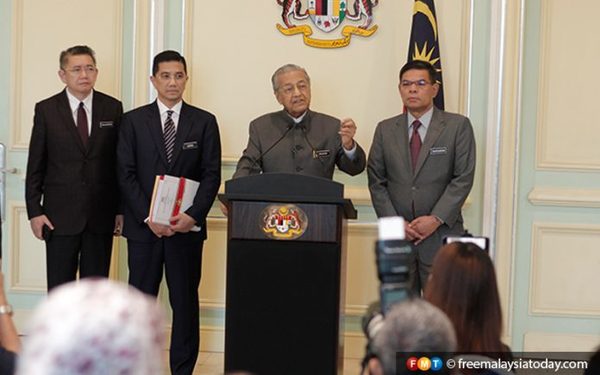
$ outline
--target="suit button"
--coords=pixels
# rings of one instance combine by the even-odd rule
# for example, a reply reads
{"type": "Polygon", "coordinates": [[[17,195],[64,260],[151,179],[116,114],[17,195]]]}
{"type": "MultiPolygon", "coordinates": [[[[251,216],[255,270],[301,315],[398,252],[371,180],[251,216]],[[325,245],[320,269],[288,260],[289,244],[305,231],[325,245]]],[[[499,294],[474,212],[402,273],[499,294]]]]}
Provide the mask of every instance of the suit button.
{"type": "Polygon", "coordinates": [[[296,145],[295,148],[298,152],[299,151],[303,149],[303,146],[301,145],[296,145]]]}
{"type": "Polygon", "coordinates": [[[299,172],[300,172],[304,169],[301,167],[296,167],[296,171],[299,172]]]}
{"type": "Polygon", "coordinates": [[[414,186],[410,188],[412,189],[410,190],[414,191],[418,190],[417,187],[414,186]]]}

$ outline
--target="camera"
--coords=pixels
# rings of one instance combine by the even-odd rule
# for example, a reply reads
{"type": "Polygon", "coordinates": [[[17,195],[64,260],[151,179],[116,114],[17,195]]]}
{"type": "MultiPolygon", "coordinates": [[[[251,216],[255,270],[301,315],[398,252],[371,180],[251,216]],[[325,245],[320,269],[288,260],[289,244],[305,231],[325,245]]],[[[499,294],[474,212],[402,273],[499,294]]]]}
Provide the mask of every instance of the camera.
{"type": "Polygon", "coordinates": [[[379,301],[371,303],[362,319],[362,327],[367,339],[366,355],[363,360],[363,367],[374,355],[371,348],[372,340],[383,324],[385,313],[396,303],[403,301],[412,297],[412,280],[409,267],[414,263],[415,251],[411,242],[405,239],[404,219],[400,217],[385,217],[378,220],[378,240],[375,247],[377,271],[380,282],[379,293],[379,301]]]}
{"type": "Polygon", "coordinates": [[[475,236],[471,235],[468,231],[464,231],[466,232],[461,236],[447,236],[443,238],[443,244],[445,245],[454,242],[472,243],[478,246],[482,249],[487,253],[489,253],[489,238],[481,236],[475,236]]]}
{"type": "Polygon", "coordinates": [[[400,217],[388,217],[379,219],[378,227],[379,231],[379,239],[376,243],[376,259],[378,274],[380,285],[379,291],[380,297],[381,313],[384,315],[393,304],[409,298],[411,294],[413,280],[411,279],[410,268],[414,261],[415,254],[412,243],[405,239],[404,220],[400,217]]]}

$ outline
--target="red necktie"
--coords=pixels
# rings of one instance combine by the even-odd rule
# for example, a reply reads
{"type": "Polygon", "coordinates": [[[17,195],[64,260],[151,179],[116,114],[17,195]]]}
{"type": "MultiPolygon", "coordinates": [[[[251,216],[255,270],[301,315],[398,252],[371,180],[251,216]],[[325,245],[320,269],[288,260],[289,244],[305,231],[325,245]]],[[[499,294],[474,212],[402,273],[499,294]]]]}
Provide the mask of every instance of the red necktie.
{"type": "Polygon", "coordinates": [[[421,147],[422,143],[421,138],[418,132],[419,127],[423,124],[418,120],[415,120],[412,124],[413,129],[412,134],[410,141],[411,160],[412,162],[413,172],[415,171],[418,157],[421,147]]]}
{"type": "Polygon", "coordinates": [[[86,146],[89,137],[87,116],[86,112],[84,108],[84,103],[80,102],[78,109],[77,116],[77,128],[80,136],[82,140],[84,146],[86,146]]]}

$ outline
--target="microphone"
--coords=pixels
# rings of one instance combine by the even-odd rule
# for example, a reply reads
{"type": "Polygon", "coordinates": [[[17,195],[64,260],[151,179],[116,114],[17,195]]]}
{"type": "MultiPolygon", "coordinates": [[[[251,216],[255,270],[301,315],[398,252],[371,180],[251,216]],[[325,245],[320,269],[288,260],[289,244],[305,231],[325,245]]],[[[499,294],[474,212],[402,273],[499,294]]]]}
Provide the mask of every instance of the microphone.
{"type": "Polygon", "coordinates": [[[257,164],[258,162],[262,161],[263,157],[267,155],[274,147],[282,141],[294,126],[294,125],[295,124],[291,123],[287,125],[287,129],[280,138],[276,141],[268,148],[257,157],[252,163],[249,169],[251,172],[257,164]]]}

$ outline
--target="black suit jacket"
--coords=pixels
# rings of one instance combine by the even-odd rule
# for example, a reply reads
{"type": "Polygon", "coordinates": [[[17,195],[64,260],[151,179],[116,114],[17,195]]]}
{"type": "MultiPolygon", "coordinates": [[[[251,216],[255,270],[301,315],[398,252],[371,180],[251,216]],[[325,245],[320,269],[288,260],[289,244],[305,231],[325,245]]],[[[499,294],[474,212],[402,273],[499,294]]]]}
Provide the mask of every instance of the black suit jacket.
{"type": "Polygon", "coordinates": [[[150,202],[156,176],[165,174],[194,180],[200,183],[193,205],[186,212],[202,227],[200,232],[179,233],[170,238],[174,241],[188,242],[206,239],[206,219],[220,185],[221,149],[218,125],[214,115],[198,108],[183,103],[178,123],[172,163],[168,164],[166,156],[161,120],[157,103],[155,102],[126,113],[123,117],[118,146],[118,178],[124,202],[124,236],[131,240],[148,242],[157,239],[144,221],[149,215],[150,202]]]}
{"type": "Polygon", "coordinates": [[[55,228],[54,233],[58,235],[73,235],[81,232],[88,225],[89,230],[96,233],[112,233],[119,200],[116,173],[116,148],[120,118],[123,112],[121,101],[94,90],[92,105],[92,128],[87,147],[84,147],[76,127],[65,89],[62,92],[36,104],[33,127],[30,140],[25,189],[27,210],[29,219],[43,214],[47,215],[55,228]]]}

